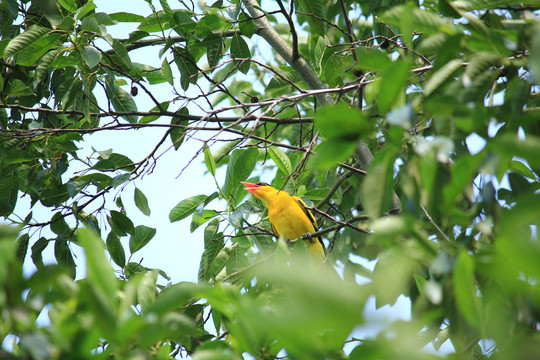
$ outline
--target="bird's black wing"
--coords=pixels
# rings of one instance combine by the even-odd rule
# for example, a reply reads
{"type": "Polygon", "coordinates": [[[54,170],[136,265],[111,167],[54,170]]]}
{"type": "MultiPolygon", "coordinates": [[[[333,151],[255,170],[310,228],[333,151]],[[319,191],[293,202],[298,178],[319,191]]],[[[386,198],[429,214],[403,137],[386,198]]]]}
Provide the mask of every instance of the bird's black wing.
{"type": "MultiPolygon", "coordinates": [[[[306,205],[301,198],[294,196],[293,198],[304,212],[312,224],[315,230],[316,231],[320,230],[319,229],[315,219],[314,218],[312,214],[309,210],[306,205]]],[[[321,237],[316,237],[317,240],[321,245],[326,255],[326,249],[321,237]]]]}

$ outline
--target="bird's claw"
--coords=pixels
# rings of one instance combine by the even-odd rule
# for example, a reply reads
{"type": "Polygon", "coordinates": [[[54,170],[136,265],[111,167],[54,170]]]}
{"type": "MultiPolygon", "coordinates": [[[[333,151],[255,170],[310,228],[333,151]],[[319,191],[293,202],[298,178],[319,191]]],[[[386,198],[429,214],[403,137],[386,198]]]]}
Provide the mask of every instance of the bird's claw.
{"type": "Polygon", "coordinates": [[[309,240],[312,245],[314,243],[312,234],[310,233],[306,233],[302,235],[302,239],[305,240],[309,240]]]}

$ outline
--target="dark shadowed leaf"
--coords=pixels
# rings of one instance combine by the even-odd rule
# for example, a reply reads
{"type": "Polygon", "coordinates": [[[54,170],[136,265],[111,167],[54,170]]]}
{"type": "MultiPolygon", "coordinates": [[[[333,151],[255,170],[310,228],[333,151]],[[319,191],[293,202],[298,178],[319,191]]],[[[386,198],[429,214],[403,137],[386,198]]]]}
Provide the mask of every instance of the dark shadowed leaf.
{"type": "Polygon", "coordinates": [[[232,39],[231,44],[231,53],[234,58],[242,60],[247,59],[238,66],[240,71],[245,74],[249,71],[251,62],[248,60],[252,57],[248,46],[245,40],[239,34],[235,34],[232,39]]]}
{"type": "Polygon", "coordinates": [[[107,237],[106,242],[106,247],[110,255],[112,260],[120,267],[124,267],[126,262],[124,249],[118,236],[112,232],[110,232],[107,237]]]}
{"type": "Polygon", "coordinates": [[[218,229],[219,231],[219,219],[214,219],[209,223],[205,229],[204,235],[205,249],[201,258],[199,270],[198,277],[200,281],[207,281],[211,279],[211,277],[218,274],[211,272],[214,262],[218,254],[223,247],[224,241],[223,237],[219,236],[218,229]]]}
{"type": "Polygon", "coordinates": [[[215,176],[216,166],[216,164],[214,158],[211,153],[210,149],[207,144],[208,143],[205,143],[203,148],[205,161],[206,166],[208,170],[212,176],[215,176]]]}
{"type": "Polygon", "coordinates": [[[368,173],[364,180],[362,191],[364,201],[366,210],[369,216],[373,219],[377,218],[387,211],[391,203],[393,191],[393,167],[395,159],[395,152],[391,149],[386,149],[379,152],[374,158],[368,169],[368,173]]]}
{"type": "Polygon", "coordinates": [[[230,197],[232,196],[234,191],[237,187],[241,186],[240,181],[244,181],[248,178],[255,167],[258,155],[258,151],[256,147],[251,147],[247,149],[237,149],[232,152],[227,168],[225,180],[222,190],[225,196],[230,197]]]}
{"type": "Polygon", "coordinates": [[[125,214],[118,211],[113,210],[110,212],[111,218],[111,225],[114,231],[120,236],[124,236],[128,233],[133,235],[134,229],[134,224],[125,214]]]}
{"type": "Polygon", "coordinates": [[[144,194],[139,188],[135,188],[134,196],[134,200],[136,205],[145,215],[149,216],[151,212],[151,211],[148,204],[148,200],[146,196],[144,194]]]}

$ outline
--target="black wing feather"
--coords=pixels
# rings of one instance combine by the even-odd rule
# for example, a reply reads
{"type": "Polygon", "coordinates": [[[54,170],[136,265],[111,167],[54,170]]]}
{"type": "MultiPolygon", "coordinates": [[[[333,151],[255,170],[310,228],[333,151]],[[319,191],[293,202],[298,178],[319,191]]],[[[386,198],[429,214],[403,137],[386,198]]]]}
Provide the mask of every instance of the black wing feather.
{"type": "MultiPolygon", "coordinates": [[[[316,232],[317,231],[320,230],[319,229],[315,220],[313,216],[309,210],[301,199],[297,197],[293,197],[293,198],[304,212],[312,224],[316,232]]],[[[326,249],[321,237],[316,237],[317,241],[318,240],[322,247],[326,255],[326,249]]]]}

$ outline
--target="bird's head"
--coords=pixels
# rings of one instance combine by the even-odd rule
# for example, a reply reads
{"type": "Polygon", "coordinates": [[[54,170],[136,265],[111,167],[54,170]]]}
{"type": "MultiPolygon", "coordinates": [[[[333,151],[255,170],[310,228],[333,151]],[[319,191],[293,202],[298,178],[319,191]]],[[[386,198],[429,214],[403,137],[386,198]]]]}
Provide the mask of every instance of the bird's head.
{"type": "Polygon", "coordinates": [[[276,196],[279,192],[278,190],[266,183],[262,182],[257,183],[241,182],[245,186],[245,190],[249,191],[255,196],[260,199],[267,204],[271,203],[276,196]]]}

